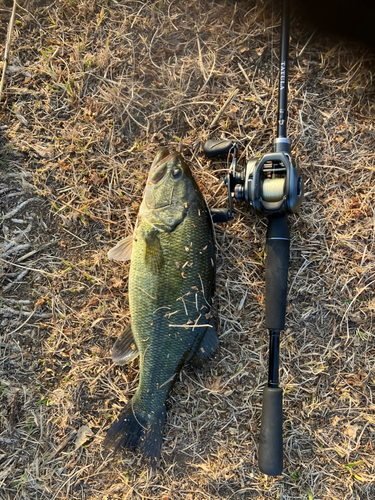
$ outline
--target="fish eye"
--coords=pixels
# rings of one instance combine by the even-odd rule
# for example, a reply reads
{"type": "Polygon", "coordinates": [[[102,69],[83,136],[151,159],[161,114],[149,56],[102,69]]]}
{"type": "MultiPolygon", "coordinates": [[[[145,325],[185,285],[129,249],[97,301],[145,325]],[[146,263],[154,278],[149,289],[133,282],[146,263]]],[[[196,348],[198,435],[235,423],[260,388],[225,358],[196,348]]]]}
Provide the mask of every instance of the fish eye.
{"type": "Polygon", "coordinates": [[[176,180],[180,179],[181,178],[183,173],[181,168],[175,167],[171,170],[171,176],[176,180]]]}

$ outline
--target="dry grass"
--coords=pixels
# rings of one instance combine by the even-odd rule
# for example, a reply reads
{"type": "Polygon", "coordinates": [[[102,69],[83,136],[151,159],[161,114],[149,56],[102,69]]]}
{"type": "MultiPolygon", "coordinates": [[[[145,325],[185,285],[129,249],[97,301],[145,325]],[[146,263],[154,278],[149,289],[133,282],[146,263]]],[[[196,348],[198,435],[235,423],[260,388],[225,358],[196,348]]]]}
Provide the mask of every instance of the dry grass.
{"type": "MultiPolygon", "coordinates": [[[[110,455],[100,447],[107,429],[138,386],[138,363],[122,368],[112,365],[109,350],[128,322],[127,265],[106,261],[106,251],[134,225],[150,163],[160,145],[177,148],[182,139],[184,151],[211,207],[227,203],[221,181],[225,167],[219,160],[206,160],[199,147],[209,137],[233,137],[241,144],[242,160],[270,150],[275,132],[276,90],[279,43],[279,14],[260,1],[161,1],[22,2],[17,12],[0,122],[1,174],[0,181],[2,270],[0,396],[0,499],[17,499],[250,499],[367,500],[375,499],[373,443],[375,434],[374,375],[374,206],[374,137],[375,93],[373,84],[374,56],[363,47],[315,35],[292,19],[289,129],[293,150],[302,167],[306,186],[306,198],[297,216],[290,217],[292,241],[287,328],[281,344],[281,382],[284,389],[285,468],[282,477],[268,478],[259,472],[257,458],[262,389],[267,377],[268,338],[264,326],[264,254],[265,224],[243,204],[237,204],[234,222],[218,228],[217,313],[222,346],[204,370],[184,369],[171,395],[160,465],[154,472],[133,453],[110,455]],[[232,92],[232,100],[211,129],[211,124],[232,92]],[[93,432],[80,439],[83,425],[93,432]]],[[[5,34],[12,5],[2,2],[0,33],[5,34]]]]}

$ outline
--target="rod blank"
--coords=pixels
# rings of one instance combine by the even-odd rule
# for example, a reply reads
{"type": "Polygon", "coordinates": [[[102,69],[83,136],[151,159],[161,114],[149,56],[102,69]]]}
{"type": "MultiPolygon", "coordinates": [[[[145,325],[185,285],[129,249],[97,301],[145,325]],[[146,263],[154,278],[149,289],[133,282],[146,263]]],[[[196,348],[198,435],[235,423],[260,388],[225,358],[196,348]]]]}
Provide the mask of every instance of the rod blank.
{"type": "Polygon", "coordinates": [[[283,5],[282,22],[281,45],[280,64],[279,87],[278,117],[277,136],[279,138],[286,138],[287,116],[287,106],[288,84],[288,64],[289,44],[290,22],[290,0],[284,0],[283,5]]]}

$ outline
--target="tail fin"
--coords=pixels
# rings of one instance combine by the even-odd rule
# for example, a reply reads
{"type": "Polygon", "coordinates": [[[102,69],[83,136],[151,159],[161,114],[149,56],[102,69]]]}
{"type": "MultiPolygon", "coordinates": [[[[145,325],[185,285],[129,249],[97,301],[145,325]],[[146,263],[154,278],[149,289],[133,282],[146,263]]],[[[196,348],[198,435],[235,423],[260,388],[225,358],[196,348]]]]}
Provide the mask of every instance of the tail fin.
{"type": "Polygon", "coordinates": [[[154,465],[160,457],[160,454],[166,413],[164,404],[160,412],[154,412],[150,415],[143,411],[133,398],[121,413],[116,421],[112,425],[108,431],[103,444],[105,448],[114,448],[117,452],[122,448],[137,448],[144,457],[150,459],[154,465]]]}

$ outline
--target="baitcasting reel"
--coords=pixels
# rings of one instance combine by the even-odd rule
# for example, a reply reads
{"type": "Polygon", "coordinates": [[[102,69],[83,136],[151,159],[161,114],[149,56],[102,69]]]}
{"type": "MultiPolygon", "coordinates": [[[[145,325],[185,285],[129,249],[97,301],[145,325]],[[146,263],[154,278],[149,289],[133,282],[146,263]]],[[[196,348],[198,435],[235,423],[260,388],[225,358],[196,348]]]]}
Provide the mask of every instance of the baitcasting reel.
{"type": "Polygon", "coordinates": [[[230,168],[225,180],[228,190],[229,210],[217,209],[211,209],[214,222],[225,222],[233,217],[232,206],[233,197],[238,200],[243,200],[251,205],[257,214],[292,214],[296,212],[301,204],[303,197],[303,182],[299,167],[289,152],[289,141],[275,141],[278,151],[266,154],[258,158],[253,158],[248,161],[246,167],[240,170],[237,169],[237,144],[231,140],[208,140],[203,148],[206,156],[214,156],[228,153],[232,150],[232,160],[230,168]]]}

